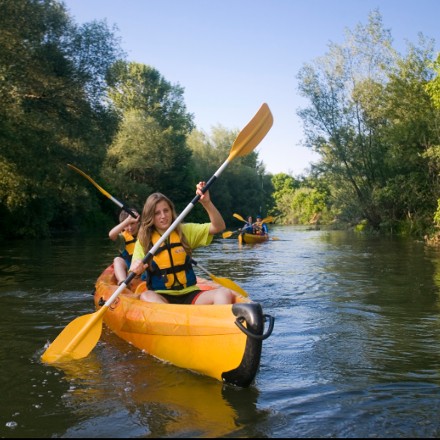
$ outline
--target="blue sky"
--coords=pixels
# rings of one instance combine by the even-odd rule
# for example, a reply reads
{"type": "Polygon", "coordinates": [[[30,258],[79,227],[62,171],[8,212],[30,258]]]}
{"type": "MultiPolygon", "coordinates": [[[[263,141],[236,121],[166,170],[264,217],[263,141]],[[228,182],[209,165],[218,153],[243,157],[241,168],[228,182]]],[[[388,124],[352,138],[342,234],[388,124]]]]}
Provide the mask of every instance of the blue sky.
{"type": "Polygon", "coordinates": [[[395,49],[405,53],[405,40],[416,44],[419,32],[436,41],[436,51],[440,50],[440,0],[192,0],[63,0],[70,14],[78,24],[105,19],[110,26],[115,25],[129,60],[149,65],[157,69],[166,80],[184,87],[184,100],[188,111],[194,114],[197,128],[209,134],[212,127],[220,124],[229,129],[242,129],[255,114],[264,101],[268,104],[274,116],[274,125],[257,150],[267,172],[276,173],[284,172],[296,176],[304,172],[316,156],[308,149],[300,145],[304,138],[302,123],[295,112],[308,104],[298,95],[296,75],[304,64],[326,54],[329,42],[343,43],[346,29],[354,29],[358,23],[367,24],[369,12],[379,8],[385,27],[391,30],[395,49]]]}

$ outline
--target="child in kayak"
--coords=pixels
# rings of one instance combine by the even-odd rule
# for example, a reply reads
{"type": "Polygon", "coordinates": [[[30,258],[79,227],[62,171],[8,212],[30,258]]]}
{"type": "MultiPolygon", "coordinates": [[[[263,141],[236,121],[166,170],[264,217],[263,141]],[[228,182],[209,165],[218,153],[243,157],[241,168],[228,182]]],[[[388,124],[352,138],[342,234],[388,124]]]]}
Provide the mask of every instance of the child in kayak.
{"type": "Polygon", "coordinates": [[[131,210],[136,216],[136,218],[133,217],[124,210],[122,210],[119,216],[119,222],[121,222],[109,231],[109,238],[114,241],[118,241],[118,246],[120,250],[120,255],[114,258],[114,272],[119,286],[127,277],[127,272],[130,266],[137,236],[140,224],[140,218],[138,213],[135,209],[131,208],[131,210]]]}
{"type": "Polygon", "coordinates": [[[266,235],[268,234],[268,230],[267,226],[263,221],[262,223],[262,219],[261,215],[257,215],[256,220],[256,221],[253,226],[254,230],[254,233],[258,235],[266,235]]]}
{"type": "Polygon", "coordinates": [[[157,250],[148,264],[144,264],[142,260],[148,252],[168,229],[177,217],[174,205],[171,200],[161,193],[153,193],[147,199],[142,212],[142,219],[133,255],[130,271],[135,273],[145,281],[147,289],[140,294],[140,299],[151,302],[181,304],[229,304],[234,303],[235,293],[226,287],[219,287],[215,289],[202,292],[196,283],[196,276],[192,267],[191,258],[192,251],[197,247],[210,245],[215,234],[222,232],[225,228],[225,221],[211,200],[209,192],[201,193],[206,182],[199,182],[196,187],[196,194],[200,195],[200,202],[208,214],[210,222],[202,224],[194,223],[178,224],[166,240],[157,250]]]}

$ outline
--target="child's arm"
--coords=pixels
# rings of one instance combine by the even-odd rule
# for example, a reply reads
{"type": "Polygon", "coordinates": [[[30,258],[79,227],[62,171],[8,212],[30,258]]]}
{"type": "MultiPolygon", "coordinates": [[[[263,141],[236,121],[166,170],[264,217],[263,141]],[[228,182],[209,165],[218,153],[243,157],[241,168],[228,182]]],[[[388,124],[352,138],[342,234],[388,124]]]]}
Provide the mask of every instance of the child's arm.
{"type": "Polygon", "coordinates": [[[124,229],[126,229],[128,225],[137,221],[138,221],[137,217],[136,219],[130,216],[128,216],[128,217],[109,231],[109,238],[115,242],[119,235],[124,229]]]}

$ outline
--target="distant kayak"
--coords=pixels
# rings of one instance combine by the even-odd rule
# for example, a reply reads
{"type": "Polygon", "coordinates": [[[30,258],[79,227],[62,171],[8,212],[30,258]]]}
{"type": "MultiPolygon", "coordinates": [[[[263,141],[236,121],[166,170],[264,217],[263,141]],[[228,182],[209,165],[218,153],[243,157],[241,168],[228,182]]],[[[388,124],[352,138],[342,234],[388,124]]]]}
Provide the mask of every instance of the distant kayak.
{"type": "Polygon", "coordinates": [[[241,233],[238,235],[238,239],[239,243],[251,244],[260,243],[264,242],[269,240],[269,235],[267,234],[262,235],[247,233],[241,233]]]}
{"type": "MultiPolygon", "coordinates": [[[[238,296],[235,304],[223,305],[183,305],[150,303],[138,299],[139,294],[126,288],[103,316],[104,323],[118,336],[147,353],[174,365],[194,371],[240,387],[247,387],[252,383],[259,367],[263,341],[272,333],[274,318],[264,314],[260,304],[252,301],[248,297],[238,296]],[[264,334],[265,321],[269,321],[268,328],[264,334]]],[[[94,297],[95,304],[98,310],[118,287],[114,275],[112,264],[97,278],[94,297]]],[[[198,277],[198,284],[204,291],[218,287],[216,283],[198,277]]]]}

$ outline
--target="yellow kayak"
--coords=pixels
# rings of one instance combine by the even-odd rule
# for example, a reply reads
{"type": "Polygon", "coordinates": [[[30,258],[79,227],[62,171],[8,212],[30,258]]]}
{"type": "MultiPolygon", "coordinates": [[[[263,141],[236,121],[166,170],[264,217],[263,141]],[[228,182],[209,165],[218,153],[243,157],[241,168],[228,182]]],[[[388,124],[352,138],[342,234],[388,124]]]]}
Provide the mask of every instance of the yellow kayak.
{"type": "MultiPolygon", "coordinates": [[[[263,313],[261,305],[241,296],[237,297],[235,305],[186,305],[150,303],[139,300],[134,285],[131,290],[125,288],[103,316],[104,323],[118,336],[149,354],[157,358],[183,368],[241,387],[247,387],[252,383],[259,367],[263,340],[270,336],[273,330],[274,318],[263,313]],[[265,321],[269,321],[268,330],[264,332],[265,321]]],[[[98,310],[118,287],[111,264],[97,279],[94,297],[95,304],[98,310]]],[[[198,285],[204,290],[215,288],[218,284],[198,277],[198,285]]]]}
{"type": "Polygon", "coordinates": [[[241,244],[243,243],[248,244],[261,243],[269,240],[269,235],[267,234],[261,235],[249,233],[240,233],[238,237],[239,243],[241,244]]]}

